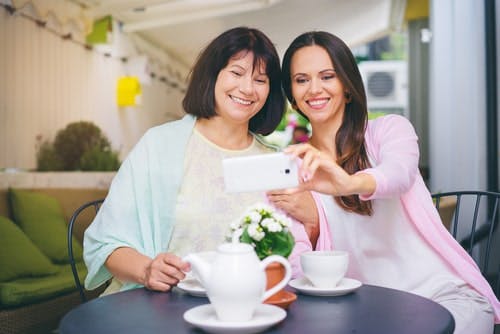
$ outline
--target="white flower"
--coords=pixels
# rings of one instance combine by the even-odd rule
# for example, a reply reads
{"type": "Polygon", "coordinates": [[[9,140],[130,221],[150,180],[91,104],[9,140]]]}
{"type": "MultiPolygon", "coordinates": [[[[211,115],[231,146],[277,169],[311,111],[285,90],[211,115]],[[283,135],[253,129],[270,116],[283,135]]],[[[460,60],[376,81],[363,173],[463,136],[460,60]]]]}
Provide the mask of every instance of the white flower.
{"type": "Polygon", "coordinates": [[[255,224],[259,223],[262,217],[259,212],[255,211],[251,211],[247,216],[250,221],[251,225],[252,224],[256,223],[255,224]]]}
{"type": "Polygon", "coordinates": [[[263,227],[268,227],[268,225],[273,223],[276,221],[272,218],[267,218],[263,219],[261,223],[259,224],[263,227]]]}
{"type": "Polygon", "coordinates": [[[282,225],[278,222],[270,219],[272,221],[268,224],[267,228],[269,232],[281,232],[283,229],[282,225]]]}
{"type": "Polygon", "coordinates": [[[279,213],[275,213],[274,216],[276,220],[280,222],[280,224],[284,227],[290,227],[292,223],[290,219],[290,218],[285,215],[279,213]]]}
{"type": "Polygon", "coordinates": [[[272,207],[269,205],[262,203],[258,203],[254,206],[255,210],[256,210],[262,213],[263,211],[267,213],[272,213],[274,211],[272,207]]]}
{"type": "Polygon", "coordinates": [[[240,222],[244,220],[242,218],[241,220],[235,221],[230,224],[230,227],[232,231],[234,231],[240,228],[241,227],[241,223],[240,222]]]}
{"type": "Polygon", "coordinates": [[[248,233],[250,237],[256,241],[260,241],[261,240],[265,237],[265,233],[260,225],[253,223],[248,226],[248,233]]]}

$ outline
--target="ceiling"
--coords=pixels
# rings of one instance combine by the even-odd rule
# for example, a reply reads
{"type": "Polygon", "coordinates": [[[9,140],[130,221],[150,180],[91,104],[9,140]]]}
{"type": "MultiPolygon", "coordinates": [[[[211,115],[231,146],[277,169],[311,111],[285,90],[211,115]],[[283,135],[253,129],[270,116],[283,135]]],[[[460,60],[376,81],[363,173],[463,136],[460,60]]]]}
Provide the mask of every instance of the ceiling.
{"type": "Polygon", "coordinates": [[[243,25],[260,29],[272,39],[281,55],[294,37],[307,30],[324,30],[336,34],[352,47],[377,38],[397,29],[401,26],[407,0],[70,0],[85,8],[95,20],[108,14],[120,22],[123,32],[138,35],[169,54],[173,58],[187,67],[191,67],[200,51],[207,43],[224,30],[237,26],[243,25]]]}

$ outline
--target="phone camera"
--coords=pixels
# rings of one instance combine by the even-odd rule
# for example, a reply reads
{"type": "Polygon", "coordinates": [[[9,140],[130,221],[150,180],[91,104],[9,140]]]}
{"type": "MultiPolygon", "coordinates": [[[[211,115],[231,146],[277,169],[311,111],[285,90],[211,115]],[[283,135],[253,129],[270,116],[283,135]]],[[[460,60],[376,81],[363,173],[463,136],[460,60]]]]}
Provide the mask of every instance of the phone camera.
{"type": "Polygon", "coordinates": [[[285,174],[289,174],[290,173],[290,169],[285,169],[285,174]]]}

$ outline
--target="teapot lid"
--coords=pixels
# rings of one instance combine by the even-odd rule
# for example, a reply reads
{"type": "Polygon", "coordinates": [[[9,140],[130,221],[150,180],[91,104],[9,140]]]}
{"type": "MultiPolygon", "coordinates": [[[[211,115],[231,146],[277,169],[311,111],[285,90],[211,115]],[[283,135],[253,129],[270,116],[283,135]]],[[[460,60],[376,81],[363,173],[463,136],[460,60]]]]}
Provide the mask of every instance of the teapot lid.
{"type": "Polygon", "coordinates": [[[245,243],[241,243],[237,242],[239,243],[226,243],[219,245],[218,250],[219,252],[230,253],[246,253],[250,251],[253,251],[253,247],[249,244],[245,243]]]}

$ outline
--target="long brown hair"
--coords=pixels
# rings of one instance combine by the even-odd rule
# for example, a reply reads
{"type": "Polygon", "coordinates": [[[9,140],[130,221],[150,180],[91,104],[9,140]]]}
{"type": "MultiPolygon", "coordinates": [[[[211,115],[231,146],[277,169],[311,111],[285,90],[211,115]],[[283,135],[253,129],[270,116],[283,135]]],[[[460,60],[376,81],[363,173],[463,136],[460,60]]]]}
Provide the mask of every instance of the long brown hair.
{"type": "MultiPolygon", "coordinates": [[[[326,50],[329,55],[339,79],[350,96],[344,112],[342,123],[334,139],[337,153],[337,162],[347,173],[352,174],[371,166],[369,161],[365,144],[365,132],[368,120],[366,95],[360,73],[354,57],[348,46],[339,38],[327,32],[315,31],[305,33],[297,37],[290,45],[286,51],[283,59],[282,68],[283,77],[282,79],[284,91],[289,101],[293,101],[291,86],[291,75],[290,70],[291,60],[296,51],[307,46],[317,45],[326,50]]],[[[373,211],[371,201],[361,201],[358,195],[335,197],[335,201],[345,210],[363,215],[371,215],[373,211]]],[[[306,116],[299,110],[302,115],[306,116]]]]}

